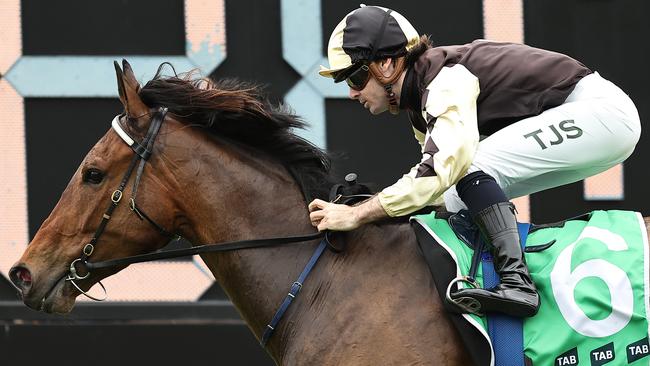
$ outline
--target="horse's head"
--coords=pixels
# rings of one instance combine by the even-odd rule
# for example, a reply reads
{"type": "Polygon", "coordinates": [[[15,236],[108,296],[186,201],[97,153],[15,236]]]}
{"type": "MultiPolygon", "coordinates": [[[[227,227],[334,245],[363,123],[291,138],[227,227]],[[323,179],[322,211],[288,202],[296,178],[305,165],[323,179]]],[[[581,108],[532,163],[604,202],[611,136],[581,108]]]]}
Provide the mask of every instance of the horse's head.
{"type": "Polygon", "coordinates": [[[327,179],[329,160],[322,150],[296,135],[292,130],[305,126],[301,120],[285,109],[272,106],[254,86],[234,81],[217,83],[204,78],[192,79],[191,72],[184,77],[162,77],[160,68],[154,78],[141,88],[129,64],[124,61],[122,67],[115,63],[119,94],[125,113],[115,118],[111,128],[86,156],[52,212],[42,225],[23,255],[10,271],[10,279],[20,289],[26,306],[48,312],[66,313],[72,309],[76,297],[104,278],[118,271],[121,267],[99,267],[98,263],[154,251],[168,243],[173,233],[179,233],[192,242],[201,243],[285,235],[311,229],[304,197],[324,197],[328,191],[327,179]]]}
{"type": "Polygon", "coordinates": [[[129,64],[123,60],[123,70],[115,63],[120,100],[126,112],[114,120],[114,126],[89,152],[73,176],[54,209],[38,231],[23,255],[10,271],[11,281],[20,289],[24,303],[34,309],[48,312],[65,313],[71,310],[81,290],[85,291],[103,278],[117,272],[120,268],[87,272],[82,264],[89,258],[94,261],[110,258],[118,258],[152,251],[165,245],[169,240],[165,231],[159,230],[141,215],[139,208],[159,226],[170,230],[174,228],[174,214],[177,208],[169,187],[159,175],[143,174],[139,164],[156,165],[159,158],[154,154],[148,156],[157,132],[150,128],[152,120],[164,118],[164,112],[147,107],[138,94],[139,85],[129,64]],[[145,145],[138,153],[125,142],[130,138],[145,145]],[[139,186],[135,200],[135,208],[132,201],[135,186],[139,186]],[[147,147],[147,137],[150,141],[147,147]]]}

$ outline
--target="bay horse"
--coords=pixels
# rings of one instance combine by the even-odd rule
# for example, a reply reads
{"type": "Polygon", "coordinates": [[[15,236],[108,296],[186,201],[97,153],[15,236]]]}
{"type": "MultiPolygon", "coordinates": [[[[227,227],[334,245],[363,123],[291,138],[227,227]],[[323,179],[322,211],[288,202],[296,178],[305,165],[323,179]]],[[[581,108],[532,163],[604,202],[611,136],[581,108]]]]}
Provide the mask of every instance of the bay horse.
{"type": "MultiPolygon", "coordinates": [[[[156,251],[168,243],[167,231],[180,235],[195,244],[314,234],[306,204],[313,198],[325,199],[331,184],[328,179],[329,159],[323,151],[295,135],[292,129],[304,127],[301,120],[284,109],[270,105],[255,87],[231,82],[219,84],[187,74],[183,76],[162,76],[161,70],[142,88],[126,60],[121,67],[115,63],[119,94],[125,112],[116,120],[129,136],[145,138],[155,110],[163,107],[168,109],[152,148],[143,147],[148,156],[146,169],[129,178],[123,194],[134,196],[132,181],[138,189],[137,205],[159,228],[153,227],[123,204],[107,215],[105,207],[116,199],[115,189],[132,164],[134,153],[113,128],[108,130],[86,156],[57,203],[9,274],[28,307],[48,313],[69,313],[78,295],[124,267],[92,271],[86,279],[66,281],[71,263],[80,257],[101,224],[103,234],[90,251],[94,262],[156,251]]],[[[444,308],[409,224],[403,220],[391,220],[368,225],[346,234],[347,250],[343,253],[325,252],[265,348],[278,365],[467,365],[472,363],[444,308]]],[[[234,251],[200,255],[258,340],[319,241],[315,239],[308,244],[234,251]]]]}

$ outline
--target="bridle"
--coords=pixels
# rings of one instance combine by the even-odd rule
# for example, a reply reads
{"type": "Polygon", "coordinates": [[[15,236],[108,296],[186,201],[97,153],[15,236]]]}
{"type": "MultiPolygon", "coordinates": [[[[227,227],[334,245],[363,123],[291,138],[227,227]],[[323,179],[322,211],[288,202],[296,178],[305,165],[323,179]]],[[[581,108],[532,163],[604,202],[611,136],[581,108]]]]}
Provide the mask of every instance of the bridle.
{"type": "Polygon", "coordinates": [[[111,194],[109,206],[103,215],[102,219],[91,240],[83,247],[81,256],[70,263],[66,278],[75,288],[88,298],[101,302],[107,298],[106,289],[100,280],[98,283],[104,291],[104,298],[95,297],[82,290],[74,281],[86,279],[90,276],[91,270],[129,265],[135,263],[186,256],[211,252],[217,252],[273,246],[302,242],[308,242],[325,236],[328,247],[335,251],[341,251],[332,245],[326,233],[321,232],[300,236],[248,240],[224,243],[206,244],[184,249],[161,251],[98,262],[88,262],[95,249],[114,211],[122,200],[126,186],[137,166],[137,170],[129,203],[130,210],[134,212],[140,220],[144,220],[150,223],[154,229],[167,238],[180,240],[181,236],[165,229],[146,214],[136,203],[137,190],[143,173],[145,164],[151,156],[154,142],[167,113],[167,108],[160,107],[153,113],[148,131],[141,143],[132,138],[122,127],[120,123],[120,114],[112,120],[112,127],[121,138],[133,151],[134,155],[117,189],[111,194]],[[86,273],[82,276],[78,270],[78,266],[82,266],[86,273]]]}
{"type": "MultiPolygon", "coordinates": [[[[136,142],[121,126],[119,122],[121,115],[116,116],[112,122],[112,127],[135,153],[124,175],[118,188],[111,194],[109,206],[103,215],[102,219],[91,240],[83,247],[81,256],[73,261],[70,265],[66,279],[79,291],[86,296],[94,300],[101,301],[105,300],[106,296],[102,299],[96,298],[84,291],[76,284],[75,280],[81,280],[87,278],[90,274],[88,259],[93,253],[97,244],[103,233],[114,211],[122,200],[126,186],[137,165],[137,171],[129,204],[130,209],[137,215],[140,220],[146,220],[162,235],[169,238],[180,238],[178,234],[173,234],[154,221],[141,209],[137,206],[136,201],[137,190],[143,173],[146,161],[150,158],[154,142],[167,112],[167,108],[161,108],[153,113],[148,131],[142,143],[136,142]],[[77,264],[85,265],[86,269],[86,275],[80,275],[77,270],[77,264]]],[[[106,295],[106,288],[99,282],[106,295]]]]}
{"type": "MultiPolygon", "coordinates": [[[[64,274],[65,280],[70,282],[80,293],[93,300],[102,301],[107,298],[107,291],[101,281],[97,281],[105,293],[103,298],[94,297],[81,289],[75,281],[88,278],[92,270],[106,268],[125,266],[135,263],[213,252],[219,252],[285,245],[295,243],[309,244],[316,239],[322,239],[302,271],[292,284],[284,300],[262,332],[260,343],[265,347],[285,313],[302,288],[303,284],[326,248],[338,253],[345,248],[332,245],[329,231],[297,236],[247,240],[222,243],[206,244],[189,248],[162,251],[97,262],[88,262],[113,213],[123,198],[124,190],[133,172],[137,170],[129,203],[129,207],[140,220],[145,220],[162,235],[168,238],[181,239],[180,235],[165,229],[136,205],[136,194],[146,163],[151,156],[154,142],[165,119],[167,108],[160,107],[153,113],[148,131],[140,144],[121,127],[120,119],[123,115],[116,116],[112,122],[112,128],[133,151],[134,155],[117,189],[111,194],[109,206],[103,215],[102,219],[91,240],[83,247],[81,256],[70,263],[68,272],[64,274]],[[86,273],[81,276],[76,266],[82,266],[86,273]]],[[[345,195],[341,194],[343,185],[339,184],[331,188],[329,201],[349,204],[370,198],[371,194],[359,194],[345,195]]],[[[345,177],[348,184],[356,183],[356,175],[349,180],[345,177]]]]}

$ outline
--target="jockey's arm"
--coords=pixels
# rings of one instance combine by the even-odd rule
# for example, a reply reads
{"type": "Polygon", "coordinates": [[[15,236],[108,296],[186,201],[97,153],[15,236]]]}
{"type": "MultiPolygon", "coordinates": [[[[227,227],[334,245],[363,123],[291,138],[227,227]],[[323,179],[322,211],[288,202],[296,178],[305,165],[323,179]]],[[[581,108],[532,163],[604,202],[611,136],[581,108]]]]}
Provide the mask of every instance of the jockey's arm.
{"type": "Polygon", "coordinates": [[[386,188],[371,199],[358,206],[353,207],[316,200],[309,205],[311,223],[320,230],[345,231],[355,229],[361,225],[387,217],[405,216],[422,208],[438,202],[442,194],[464,176],[471,164],[479,142],[476,107],[476,99],[479,93],[478,79],[461,65],[443,68],[439,74],[429,85],[423,116],[428,124],[422,147],[422,160],[394,184],[386,188]]]}
{"type": "Polygon", "coordinates": [[[452,67],[444,67],[426,88],[426,98],[423,102],[422,116],[427,124],[422,146],[422,160],[394,184],[381,191],[378,196],[383,208],[391,216],[405,216],[426,206],[441,204],[441,195],[464,176],[471,165],[478,146],[479,138],[477,119],[476,100],[479,94],[478,79],[462,65],[456,65],[452,67]]]}

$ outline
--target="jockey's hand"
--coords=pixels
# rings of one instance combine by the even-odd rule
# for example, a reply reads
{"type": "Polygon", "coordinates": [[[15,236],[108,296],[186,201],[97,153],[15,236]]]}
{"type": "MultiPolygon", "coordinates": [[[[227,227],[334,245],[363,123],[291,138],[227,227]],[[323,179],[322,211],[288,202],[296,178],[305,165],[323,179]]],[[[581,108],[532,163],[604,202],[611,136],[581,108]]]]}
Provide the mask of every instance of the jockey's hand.
{"type": "Polygon", "coordinates": [[[330,203],[319,199],[316,199],[310,203],[309,207],[310,215],[310,219],[313,226],[317,227],[319,231],[329,230],[338,231],[348,231],[353,230],[359,227],[360,223],[358,219],[355,215],[355,207],[353,207],[341,204],[330,203]]]}
{"type": "Polygon", "coordinates": [[[379,202],[376,196],[357,206],[350,206],[339,204],[331,203],[318,199],[314,200],[309,204],[310,218],[312,225],[318,228],[319,231],[329,230],[336,231],[348,231],[356,229],[362,225],[388,216],[379,202]]]}

